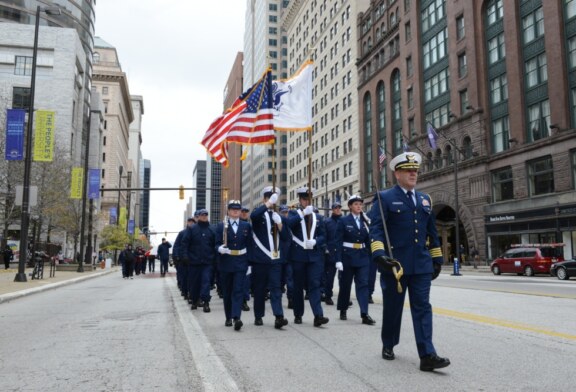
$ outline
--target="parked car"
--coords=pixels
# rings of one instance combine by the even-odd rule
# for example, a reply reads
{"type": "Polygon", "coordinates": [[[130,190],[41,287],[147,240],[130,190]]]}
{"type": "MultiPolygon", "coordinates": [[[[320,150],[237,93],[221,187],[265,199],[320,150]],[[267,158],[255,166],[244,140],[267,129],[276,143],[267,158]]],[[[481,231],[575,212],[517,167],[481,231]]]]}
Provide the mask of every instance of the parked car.
{"type": "Polygon", "coordinates": [[[572,259],[572,260],[563,261],[552,264],[550,271],[551,276],[556,276],[560,280],[567,280],[571,277],[576,277],[576,260],[572,259]]]}
{"type": "Polygon", "coordinates": [[[562,254],[563,243],[555,243],[551,244],[515,244],[510,246],[512,247],[491,263],[491,270],[495,276],[503,273],[514,273],[521,275],[532,276],[536,274],[549,274],[553,263],[564,260],[562,254]]]}

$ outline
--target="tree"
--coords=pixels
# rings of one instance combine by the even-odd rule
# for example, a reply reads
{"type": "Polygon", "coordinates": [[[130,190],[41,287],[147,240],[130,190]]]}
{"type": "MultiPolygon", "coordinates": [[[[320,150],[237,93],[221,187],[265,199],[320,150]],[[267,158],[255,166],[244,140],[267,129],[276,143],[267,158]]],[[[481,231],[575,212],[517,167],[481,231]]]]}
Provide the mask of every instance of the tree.
{"type": "Polygon", "coordinates": [[[132,239],[130,235],[120,227],[116,225],[107,225],[100,233],[100,248],[107,251],[121,250],[124,249],[125,244],[130,243],[132,239]]]}

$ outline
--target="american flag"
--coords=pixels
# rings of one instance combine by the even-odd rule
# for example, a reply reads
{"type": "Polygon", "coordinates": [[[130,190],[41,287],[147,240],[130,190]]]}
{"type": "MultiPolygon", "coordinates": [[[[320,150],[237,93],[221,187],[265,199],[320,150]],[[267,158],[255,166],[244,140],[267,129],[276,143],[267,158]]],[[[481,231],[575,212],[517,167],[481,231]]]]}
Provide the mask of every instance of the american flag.
{"type": "Polygon", "coordinates": [[[214,121],[206,132],[201,143],[215,160],[228,167],[227,143],[231,142],[243,144],[262,144],[273,143],[275,139],[272,107],[273,105],[271,70],[269,68],[258,82],[236,100],[232,107],[214,121]]]}
{"type": "Polygon", "coordinates": [[[381,172],[383,169],[385,164],[386,158],[386,153],[385,149],[381,146],[379,146],[379,155],[378,159],[379,165],[379,171],[381,172]]]}

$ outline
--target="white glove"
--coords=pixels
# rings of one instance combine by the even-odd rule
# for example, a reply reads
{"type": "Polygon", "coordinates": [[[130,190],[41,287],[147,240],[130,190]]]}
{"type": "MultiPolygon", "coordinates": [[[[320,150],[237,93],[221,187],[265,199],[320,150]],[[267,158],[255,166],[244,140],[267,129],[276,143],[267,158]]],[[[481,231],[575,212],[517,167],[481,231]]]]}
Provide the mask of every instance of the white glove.
{"type": "Polygon", "coordinates": [[[313,206],[309,205],[310,206],[305,207],[304,211],[304,215],[309,215],[313,213],[314,211],[314,210],[313,206]]]}
{"type": "Polygon", "coordinates": [[[306,249],[313,249],[316,244],[316,240],[312,239],[308,239],[310,240],[306,240],[305,245],[306,245],[306,249]]]}
{"type": "Polygon", "coordinates": [[[280,216],[277,212],[273,212],[272,217],[273,222],[279,225],[282,224],[282,220],[280,216]]]}
{"type": "Polygon", "coordinates": [[[268,200],[269,203],[274,205],[275,204],[277,203],[278,199],[278,195],[277,193],[273,193],[268,200]]]}
{"type": "Polygon", "coordinates": [[[343,271],[343,263],[341,262],[336,262],[335,266],[338,271],[343,271]]]}
{"type": "Polygon", "coordinates": [[[225,245],[221,245],[220,247],[219,245],[218,252],[221,254],[231,254],[230,249],[228,249],[225,245]]]}
{"type": "Polygon", "coordinates": [[[252,271],[251,268],[251,266],[248,266],[247,273],[246,271],[246,276],[250,275],[252,271]]]}

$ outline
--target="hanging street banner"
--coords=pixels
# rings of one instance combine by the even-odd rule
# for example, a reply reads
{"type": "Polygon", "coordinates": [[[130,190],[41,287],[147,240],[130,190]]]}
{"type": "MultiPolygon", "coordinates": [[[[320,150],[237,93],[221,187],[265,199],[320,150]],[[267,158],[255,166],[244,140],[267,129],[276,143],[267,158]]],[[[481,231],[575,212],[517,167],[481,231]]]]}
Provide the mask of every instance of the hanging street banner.
{"type": "Polygon", "coordinates": [[[119,220],[119,226],[126,230],[127,226],[127,210],[125,207],[121,207],[120,209],[119,220]]]}
{"type": "Polygon", "coordinates": [[[81,199],[83,194],[83,168],[79,167],[75,167],[77,168],[72,168],[71,184],[70,191],[70,199],[81,199]]]}
{"type": "Polygon", "coordinates": [[[54,142],[55,122],[55,111],[38,110],[35,117],[36,125],[34,139],[34,147],[33,160],[39,162],[51,162],[53,159],[54,142]]]}
{"type": "Polygon", "coordinates": [[[89,199],[99,199],[100,181],[100,169],[89,169],[88,178],[88,195],[89,199]]]}
{"type": "Polygon", "coordinates": [[[24,136],[25,115],[26,111],[22,109],[7,109],[6,141],[5,156],[5,160],[23,160],[24,136]]]}
{"type": "Polygon", "coordinates": [[[109,224],[114,225],[118,224],[117,223],[117,207],[110,207],[109,214],[109,224]]]}
{"type": "Polygon", "coordinates": [[[128,234],[133,235],[134,233],[135,225],[135,221],[132,219],[130,219],[128,223],[128,234]]]}

